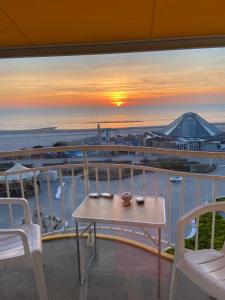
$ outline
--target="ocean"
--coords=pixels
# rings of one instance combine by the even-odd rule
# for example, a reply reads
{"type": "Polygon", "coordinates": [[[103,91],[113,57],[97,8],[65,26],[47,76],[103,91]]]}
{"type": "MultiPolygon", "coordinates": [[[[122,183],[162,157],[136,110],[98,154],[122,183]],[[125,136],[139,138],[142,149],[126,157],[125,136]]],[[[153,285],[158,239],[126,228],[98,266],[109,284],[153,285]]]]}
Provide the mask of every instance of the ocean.
{"type": "Polygon", "coordinates": [[[152,126],[167,125],[181,115],[186,112],[192,111],[197,113],[209,122],[216,123],[225,123],[225,104],[208,104],[194,105],[190,105],[158,105],[140,106],[104,107],[95,106],[77,107],[51,108],[35,108],[30,109],[26,108],[14,109],[2,109],[0,112],[0,130],[21,130],[54,127],[58,129],[87,129],[96,128],[98,122],[104,128],[116,128],[133,127],[152,126]]]}

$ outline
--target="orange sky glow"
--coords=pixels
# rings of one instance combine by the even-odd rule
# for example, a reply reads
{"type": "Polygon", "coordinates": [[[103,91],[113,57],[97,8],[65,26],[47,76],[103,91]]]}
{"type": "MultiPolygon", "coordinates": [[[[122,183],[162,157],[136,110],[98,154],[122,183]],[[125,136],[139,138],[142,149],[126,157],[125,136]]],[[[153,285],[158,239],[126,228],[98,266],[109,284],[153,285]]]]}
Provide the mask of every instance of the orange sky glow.
{"type": "Polygon", "coordinates": [[[225,49],[212,49],[177,51],[157,52],[132,54],[66,57],[17,59],[5,60],[0,61],[0,107],[49,107],[94,105],[99,106],[128,106],[173,104],[192,103],[211,103],[215,100],[219,103],[225,103],[225,49]]]}

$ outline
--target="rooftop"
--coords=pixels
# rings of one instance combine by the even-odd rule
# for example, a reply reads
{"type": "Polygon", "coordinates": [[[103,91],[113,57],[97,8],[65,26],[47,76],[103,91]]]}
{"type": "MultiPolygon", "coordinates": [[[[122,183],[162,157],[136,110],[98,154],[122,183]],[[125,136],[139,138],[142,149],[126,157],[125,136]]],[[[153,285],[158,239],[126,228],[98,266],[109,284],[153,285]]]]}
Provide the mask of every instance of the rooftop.
{"type": "Polygon", "coordinates": [[[210,138],[215,136],[222,133],[221,132],[221,131],[213,125],[209,123],[197,114],[192,112],[189,112],[184,114],[178,118],[162,130],[161,133],[165,134],[165,135],[170,137],[187,138],[210,138]]]}

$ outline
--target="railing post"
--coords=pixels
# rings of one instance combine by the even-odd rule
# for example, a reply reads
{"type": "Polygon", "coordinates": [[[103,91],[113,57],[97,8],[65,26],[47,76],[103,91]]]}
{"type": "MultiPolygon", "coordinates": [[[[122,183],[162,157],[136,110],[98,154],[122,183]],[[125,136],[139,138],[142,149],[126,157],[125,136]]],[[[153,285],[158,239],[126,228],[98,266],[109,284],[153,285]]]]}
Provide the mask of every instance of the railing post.
{"type": "Polygon", "coordinates": [[[42,231],[42,226],[41,211],[40,207],[39,194],[39,189],[37,183],[36,173],[37,172],[33,171],[34,184],[35,200],[37,215],[37,220],[39,227],[40,225],[40,227],[42,231]]]}
{"type": "Polygon", "coordinates": [[[50,210],[50,219],[51,231],[54,232],[54,227],[53,216],[54,212],[53,214],[54,209],[53,208],[52,193],[51,189],[50,178],[48,170],[47,169],[45,175],[46,173],[47,186],[48,198],[50,210]]]}
{"type": "MultiPolygon", "coordinates": [[[[200,179],[197,179],[196,186],[196,207],[199,206],[200,206],[201,202],[200,200],[201,196],[201,192],[200,183],[201,185],[200,179]]],[[[196,220],[196,225],[195,242],[195,250],[198,250],[199,236],[199,217],[197,217],[196,220]]]]}
{"type": "Polygon", "coordinates": [[[65,225],[65,219],[66,221],[65,212],[65,198],[63,188],[63,179],[62,181],[63,177],[62,179],[63,174],[62,173],[62,169],[60,169],[59,172],[59,180],[61,191],[60,199],[61,203],[61,213],[64,227],[65,225]]]}
{"type": "MultiPolygon", "coordinates": [[[[215,232],[215,228],[216,216],[216,212],[214,212],[216,211],[212,212],[212,220],[211,235],[211,249],[214,249],[215,232]]],[[[212,183],[212,202],[216,203],[216,184],[215,179],[212,183]]]]}
{"type": "Polygon", "coordinates": [[[171,242],[171,231],[172,227],[171,223],[172,207],[171,203],[172,199],[172,189],[171,182],[169,177],[168,175],[167,182],[167,189],[168,197],[167,195],[168,199],[168,227],[167,225],[168,231],[168,243],[170,246],[171,242]]]}
{"type": "Polygon", "coordinates": [[[89,177],[88,162],[88,158],[87,151],[83,152],[84,168],[84,180],[85,190],[85,194],[88,195],[89,193],[89,177]]]}
{"type": "MultiPolygon", "coordinates": [[[[13,220],[13,216],[12,205],[8,205],[9,213],[9,218],[10,224],[12,227],[14,223],[13,220]]],[[[7,197],[10,198],[10,195],[9,182],[6,174],[6,185],[7,197]]]]}

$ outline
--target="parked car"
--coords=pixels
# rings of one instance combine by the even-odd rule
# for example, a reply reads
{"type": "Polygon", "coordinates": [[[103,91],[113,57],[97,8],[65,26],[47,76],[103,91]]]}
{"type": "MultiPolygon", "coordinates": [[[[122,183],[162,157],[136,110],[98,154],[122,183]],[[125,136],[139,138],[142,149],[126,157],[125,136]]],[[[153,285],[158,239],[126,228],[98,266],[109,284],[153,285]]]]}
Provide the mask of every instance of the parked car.
{"type": "Polygon", "coordinates": [[[183,177],[179,176],[172,176],[174,177],[170,177],[170,181],[173,182],[181,182],[183,179],[183,177]]]}

